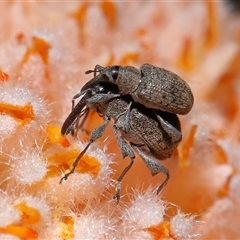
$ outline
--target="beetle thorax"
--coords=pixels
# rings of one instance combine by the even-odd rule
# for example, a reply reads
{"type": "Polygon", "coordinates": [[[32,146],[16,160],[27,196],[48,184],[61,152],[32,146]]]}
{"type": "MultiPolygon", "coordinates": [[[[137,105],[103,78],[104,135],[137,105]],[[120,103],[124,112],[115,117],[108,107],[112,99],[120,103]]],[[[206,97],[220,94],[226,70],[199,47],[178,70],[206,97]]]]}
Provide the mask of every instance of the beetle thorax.
{"type": "Polygon", "coordinates": [[[119,89],[122,94],[129,94],[135,91],[138,87],[139,82],[140,78],[140,71],[133,67],[130,66],[126,67],[120,67],[117,80],[116,79],[116,83],[119,89]]]}

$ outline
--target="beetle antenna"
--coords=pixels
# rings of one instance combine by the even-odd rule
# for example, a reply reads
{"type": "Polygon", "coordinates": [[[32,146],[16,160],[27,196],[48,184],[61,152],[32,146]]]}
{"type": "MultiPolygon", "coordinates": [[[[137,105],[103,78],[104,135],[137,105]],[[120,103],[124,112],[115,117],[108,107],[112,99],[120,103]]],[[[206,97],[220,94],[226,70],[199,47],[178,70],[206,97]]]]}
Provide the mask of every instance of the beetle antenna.
{"type": "Polygon", "coordinates": [[[87,74],[94,73],[95,74],[101,72],[99,69],[96,69],[92,70],[88,70],[84,73],[87,74]]]}

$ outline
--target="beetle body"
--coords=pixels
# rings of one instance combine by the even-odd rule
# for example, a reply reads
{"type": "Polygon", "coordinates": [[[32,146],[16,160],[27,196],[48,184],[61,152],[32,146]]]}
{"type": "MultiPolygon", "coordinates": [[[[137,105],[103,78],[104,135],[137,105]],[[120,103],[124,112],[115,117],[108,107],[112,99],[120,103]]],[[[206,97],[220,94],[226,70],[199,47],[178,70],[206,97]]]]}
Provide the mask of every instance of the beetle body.
{"type": "Polygon", "coordinates": [[[98,110],[99,114],[105,117],[114,119],[114,123],[121,135],[121,137],[129,142],[139,146],[141,145],[144,146],[145,152],[149,155],[153,156],[159,160],[163,160],[170,157],[175,149],[176,149],[177,145],[181,140],[181,132],[179,120],[175,114],[159,111],[154,112],[139,104],[133,103],[130,110],[129,115],[129,120],[130,121],[126,122],[126,113],[131,100],[127,95],[126,97],[118,98],[102,104],[98,110]],[[159,120],[160,119],[163,121],[168,123],[171,127],[165,128],[164,130],[159,120]],[[125,129],[127,124],[129,124],[129,129],[126,133],[125,129]],[[177,137],[175,138],[171,136],[176,136],[177,131],[177,137]]]}
{"type": "Polygon", "coordinates": [[[149,109],[139,103],[135,103],[130,95],[118,96],[118,90],[115,85],[107,83],[101,83],[92,88],[87,90],[84,95],[73,109],[63,124],[61,131],[63,135],[66,135],[74,129],[75,125],[88,111],[91,108],[98,112],[100,116],[104,118],[104,124],[93,130],[89,143],[76,159],[70,172],[63,177],[60,182],[64,179],[66,180],[69,175],[73,173],[79,161],[92,143],[101,137],[111,119],[114,119],[113,130],[123,157],[129,156],[131,160],[130,164],[125,168],[118,179],[119,185],[117,189],[117,192],[114,197],[117,198],[117,202],[119,202],[120,196],[120,184],[123,178],[133,164],[135,157],[133,150],[141,157],[149,169],[152,175],[162,172],[166,175],[166,179],[158,188],[157,193],[159,193],[162,188],[167,182],[169,178],[169,171],[157,160],[162,160],[170,157],[182,138],[180,124],[177,115],[172,113],[169,113],[158,110],[149,109]],[[111,99],[106,101],[102,101],[104,95],[116,96],[111,99]]]}
{"type": "Polygon", "coordinates": [[[130,66],[111,66],[104,68],[98,65],[92,70],[87,71],[86,73],[94,72],[95,74],[98,72],[100,73],[84,85],[81,90],[82,91],[92,87],[101,82],[110,82],[116,84],[119,89],[119,93],[123,95],[129,94],[133,98],[134,102],[140,103],[146,107],[183,115],[188,113],[192,108],[194,100],[191,90],[187,83],[177,75],[165,69],[154,66],[150,64],[142,64],[139,70],[137,68],[130,66]]]}

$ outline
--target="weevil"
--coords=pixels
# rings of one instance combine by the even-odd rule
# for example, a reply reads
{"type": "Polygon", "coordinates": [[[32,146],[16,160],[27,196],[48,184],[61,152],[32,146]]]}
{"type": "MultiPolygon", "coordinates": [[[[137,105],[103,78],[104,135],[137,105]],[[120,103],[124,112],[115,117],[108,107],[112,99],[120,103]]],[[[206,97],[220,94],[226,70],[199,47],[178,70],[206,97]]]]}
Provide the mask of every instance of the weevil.
{"type": "Polygon", "coordinates": [[[119,96],[118,92],[119,90],[112,84],[100,83],[82,93],[83,96],[66,119],[62,127],[61,132],[63,135],[67,135],[74,129],[75,125],[82,117],[86,115],[90,108],[93,108],[104,120],[104,124],[94,129],[91,135],[90,141],[79,155],[74,162],[70,172],[66,173],[60,181],[60,183],[65,180],[73,173],[81,158],[86,152],[90,145],[95,141],[102,136],[111,119],[114,119],[113,129],[117,142],[123,158],[128,157],[130,158],[130,162],[122,172],[117,180],[118,181],[116,194],[114,196],[118,203],[120,199],[121,182],[125,175],[133,165],[135,157],[134,151],[141,157],[153,176],[161,172],[166,175],[164,182],[157,188],[157,195],[168,181],[170,177],[168,169],[163,166],[158,160],[163,160],[170,157],[182,138],[180,123],[176,114],[165,112],[159,110],[149,109],[139,103],[135,103],[130,95],[119,96]],[[102,98],[102,94],[108,94],[112,96],[111,100],[102,101],[98,101],[102,98]]]}
{"type": "Polygon", "coordinates": [[[94,70],[89,70],[85,72],[87,74],[94,73],[94,78],[89,81],[82,87],[81,92],[92,88],[100,82],[108,82],[116,84],[119,89],[119,94],[123,95],[130,94],[134,102],[140,103],[146,107],[183,115],[188,113],[191,109],[193,105],[194,99],[192,92],[188,84],[176,74],[163,68],[156,67],[150,64],[142,64],[139,69],[131,66],[119,66],[119,65],[104,67],[97,65],[95,66],[94,70]]]}

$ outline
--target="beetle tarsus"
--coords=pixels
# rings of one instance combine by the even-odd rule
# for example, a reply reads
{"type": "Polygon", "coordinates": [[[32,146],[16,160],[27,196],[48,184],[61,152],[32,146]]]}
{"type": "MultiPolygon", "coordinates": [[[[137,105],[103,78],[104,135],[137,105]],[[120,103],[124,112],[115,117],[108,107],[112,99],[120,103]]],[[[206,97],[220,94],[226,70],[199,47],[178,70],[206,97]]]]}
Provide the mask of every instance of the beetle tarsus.
{"type": "Polygon", "coordinates": [[[121,183],[122,182],[118,181],[116,189],[116,193],[113,197],[113,199],[116,199],[116,205],[118,205],[120,200],[121,195],[120,194],[121,187],[121,183]]]}

